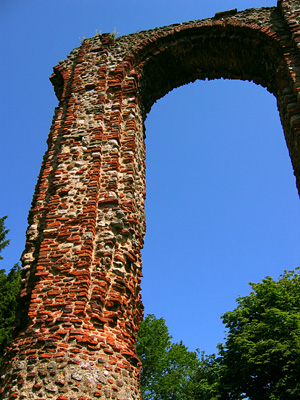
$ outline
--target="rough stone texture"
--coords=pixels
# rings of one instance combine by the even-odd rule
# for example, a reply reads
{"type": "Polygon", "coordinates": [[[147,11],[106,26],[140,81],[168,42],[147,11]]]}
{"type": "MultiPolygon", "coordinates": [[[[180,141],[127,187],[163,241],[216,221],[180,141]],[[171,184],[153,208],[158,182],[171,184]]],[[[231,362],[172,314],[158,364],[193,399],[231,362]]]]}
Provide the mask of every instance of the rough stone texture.
{"type": "MultiPolygon", "coordinates": [[[[197,79],[233,78],[253,81],[265,87],[276,96],[286,139],[294,169],[298,188],[300,190],[300,111],[299,107],[300,85],[300,8],[297,0],[278,1],[277,7],[218,13],[215,18],[182,23],[116,38],[108,34],[87,39],[56,67],[51,78],[59,101],[54,117],[48,140],[48,149],[44,157],[30,212],[26,246],[23,256],[23,281],[18,322],[14,341],[8,350],[1,368],[0,399],[111,399],[128,400],[139,399],[139,378],[140,364],[135,351],[136,337],[143,311],[140,295],[141,265],[141,251],[145,229],[144,201],[145,195],[145,171],[144,120],[153,103],[174,88],[197,79]]],[[[219,100],[226,100],[226,93],[219,100]]]]}

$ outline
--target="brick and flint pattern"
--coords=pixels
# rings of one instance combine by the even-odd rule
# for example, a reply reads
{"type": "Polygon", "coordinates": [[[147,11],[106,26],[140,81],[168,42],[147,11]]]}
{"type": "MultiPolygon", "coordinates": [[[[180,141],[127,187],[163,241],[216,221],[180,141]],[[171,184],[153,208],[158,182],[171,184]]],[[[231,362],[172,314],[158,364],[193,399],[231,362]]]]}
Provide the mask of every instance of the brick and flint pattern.
{"type": "MultiPolygon", "coordinates": [[[[143,314],[140,291],[141,271],[141,252],[145,230],[145,166],[144,121],[154,101],[163,96],[175,87],[199,79],[228,78],[250,80],[265,87],[276,96],[286,139],[294,169],[298,188],[300,188],[300,116],[299,103],[300,81],[299,49],[300,43],[300,8],[297,1],[279,1],[277,7],[246,10],[242,12],[220,13],[214,18],[183,23],[116,38],[108,34],[87,39],[56,67],[51,78],[59,101],[54,116],[48,140],[48,149],[44,157],[29,216],[26,246],[23,256],[23,284],[15,338],[4,359],[1,370],[0,399],[105,399],[140,400],[139,387],[140,364],[135,351],[136,336],[143,314]]],[[[225,92],[219,101],[227,101],[225,92]]]]}

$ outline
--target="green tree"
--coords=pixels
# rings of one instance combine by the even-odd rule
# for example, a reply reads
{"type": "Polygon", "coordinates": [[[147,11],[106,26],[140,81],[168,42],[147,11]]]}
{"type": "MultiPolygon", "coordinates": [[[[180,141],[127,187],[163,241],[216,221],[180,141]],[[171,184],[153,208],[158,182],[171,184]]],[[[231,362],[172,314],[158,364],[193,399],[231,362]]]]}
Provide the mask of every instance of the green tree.
{"type": "Polygon", "coordinates": [[[154,315],[147,315],[147,317],[142,321],[138,336],[137,347],[137,352],[140,358],[142,364],[141,383],[142,400],[186,400],[191,399],[191,379],[198,368],[199,362],[196,352],[190,352],[182,342],[176,343],[171,342],[172,337],[169,333],[168,329],[163,318],[156,319],[154,315]]]}
{"type": "MultiPolygon", "coordinates": [[[[10,241],[11,240],[6,239],[6,236],[9,231],[9,230],[5,228],[4,220],[5,221],[7,217],[8,216],[3,216],[5,217],[0,218],[0,253],[6,247],[7,247],[10,241]]],[[[3,258],[0,254],[0,260],[3,260],[3,258]]]]}
{"type": "MultiPolygon", "coordinates": [[[[4,269],[0,269],[0,362],[1,360],[5,349],[12,339],[12,334],[15,318],[15,313],[17,305],[17,296],[20,290],[21,274],[20,265],[16,264],[12,268],[7,275],[4,269]]],[[[2,217],[0,220],[0,252],[10,243],[6,238],[8,231],[5,227],[4,222],[7,217],[2,217]]],[[[4,259],[0,255],[0,260],[4,259]]]]}
{"type": "Polygon", "coordinates": [[[289,400],[300,399],[300,267],[293,271],[285,271],[277,281],[268,276],[259,283],[251,283],[252,292],[247,296],[237,298],[237,308],[226,313],[221,317],[228,331],[223,344],[218,346],[219,352],[217,356],[201,354],[200,359],[196,360],[197,353],[189,353],[183,344],[172,344],[170,335],[163,319],[158,320],[152,315],[146,317],[142,324],[138,339],[138,353],[142,362],[142,396],[144,400],[239,400],[243,399],[260,400],[289,400]],[[172,349],[179,345],[178,353],[172,349]]]}
{"type": "Polygon", "coordinates": [[[220,358],[217,358],[214,354],[206,356],[203,351],[201,354],[199,365],[193,377],[192,378],[190,386],[191,390],[191,399],[212,400],[217,400],[221,399],[219,383],[220,383],[220,378],[222,371],[222,367],[220,363],[220,358]]]}
{"type": "Polygon", "coordinates": [[[220,361],[222,365],[222,372],[220,380],[220,390],[222,390],[222,399],[242,399],[246,398],[258,400],[277,400],[300,399],[300,381],[299,377],[300,367],[300,278],[299,268],[294,271],[286,272],[280,276],[278,282],[267,276],[261,283],[251,283],[252,291],[249,296],[237,298],[238,305],[233,312],[227,312],[222,316],[223,322],[228,329],[225,344],[220,345],[220,361]]]}

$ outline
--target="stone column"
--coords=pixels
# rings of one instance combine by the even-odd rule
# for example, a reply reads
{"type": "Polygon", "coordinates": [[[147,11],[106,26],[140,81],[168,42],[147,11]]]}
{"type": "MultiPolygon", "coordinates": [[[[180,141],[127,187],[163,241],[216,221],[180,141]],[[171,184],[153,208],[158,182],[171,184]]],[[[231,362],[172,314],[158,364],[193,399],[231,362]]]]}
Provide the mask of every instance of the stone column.
{"type": "Polygon", "coordinates": [[[80,48],[73,51],[67,60],[56,67],[52,78],[60,103],[56,111],[48,141],[49,147],[44,159],[29,218],[26,249],[23,255],[23,284],[18,334],[4,360],[0,398],[69,399],[86,399],[95,398],[127,400],[140,398],[138,385],[140,364],[136,354],[135,343],[143,309],[139,293],[141,273],[140,250],[143,244],[144,228],[144,157],[143,124],[136,98],[137,92],[134,78],[124,80],[122,68],[115,68],[116,61],[110,54],[110,46],[114,44],[113,37],[106,35],[85,42],[80,48]]]}

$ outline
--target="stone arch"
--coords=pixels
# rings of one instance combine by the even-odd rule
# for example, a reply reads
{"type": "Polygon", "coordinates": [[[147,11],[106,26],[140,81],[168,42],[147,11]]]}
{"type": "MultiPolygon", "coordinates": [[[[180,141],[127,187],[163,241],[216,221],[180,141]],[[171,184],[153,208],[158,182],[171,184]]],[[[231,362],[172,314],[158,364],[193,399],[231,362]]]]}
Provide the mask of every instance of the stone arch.
{"type": "Polygon", "coordinates": [[[277,92],[276,70],[279,66],[275,63],[276,58],[280,58],[280,48],[276,42],[260,31],[246,26],[237,26],[228,23],[226,26],[216,25],[186,29],[177,34],[170,34],[152,44],[151,48],[146,55],[137,65],[138,69],[142,70],[140,86],[141,95],[146,113],[151,108],[151,104],[174,88],[197,80],[210,80],[222,78],[248,80],[266,87],[272,94],[277,92]]]}
{"type": "Polygon", "coordinates": [[[26,246],[23,256],[23,285],[21,293],[19,326],[16,337],[8,350],[1,368],[1,399],[24,398],[33,392],[38,398],[53,397],[62,400],[74,398],[140,399],[138,387],[140,364],[135,351],[136,336],[142,316],[143,308],[139,292],[141,277],[141,251],[145,230],[144,198],[145,194],[144,148],[144,120],[154,101],[173,88],[196,79],[234,78],[251,80],[266,87],[276,96],[284,130],[299,189],[300,168],[299,143],[300,118],[299,101],[299,8],[296,1],[279,1],[277,7],[219,13],[214,18],[169,26],[117,38],[108,34],[84,40],[82,46],[73,50],[67,59],[55,67],[51,78],[59,101],[54,117],[48,140],[48,149],[44,157],[29,216],[26,246]]]}
{"type": "Polygon", "coordinates": [[[294,178],[274,97],[266,89],[249,82],[228,80],[199,81],[173,90],[153,105],[146,121],[146,218],[147,226],[142,257],[143,261],[142,298],[146,314],[153,313],[158,317],[164,317],[175,341],[183,340],[190,349],[199,347],[209,354],[215,352],[215,345],[224,339],[224,330],[219,316],[226,310],[234,309],[235,287],[239,295],[246,295],[248,291],[247,282],[256,281],[271,273],[275,278],[282,272],[282,265],[298,265],[298,241],[293,239],[299,236],[297,211],[298,207],[294,178]],[[291,213],[284,220],[282,211],[288,209],[291,213]],[[272,216],[266,204],[272,204],[272,216]],[[251,212],[251,221],[243,220],[251,212]],[[281,239],[274,236],[281,231],[281,239]],[[246,208],[251,198],[250,210],[246,208]],[[269,248],[266,237],[271,240],[269,248]],[[283,202],[277,204],[279,197],[283,202]]]}
{"type": "Polygon", "coordinates": [[[144,112],[148,114],[153,103],[174,88],[197,80],[206,80],[223,78],[228,79],[237,79],[251,81],[264,87],[276,97],[288,148],[290,152],[299,191],[299,157],[298,146],[293,148],[292,142],[293,132],[299,123],[298,116],[297,81],[291,72],[296,70],[295,47],[289,41],[282,37],[285,23],[277,9],[271,7],[259,10],[247,10],[243,13],[219,20],[213,19],[206,21],[196,21],[186,24],[176,24],[154,34],[137,53],[135,59],[134,76],[138,70],[140,75],[139,86],[139,91],[144,112]]]}

